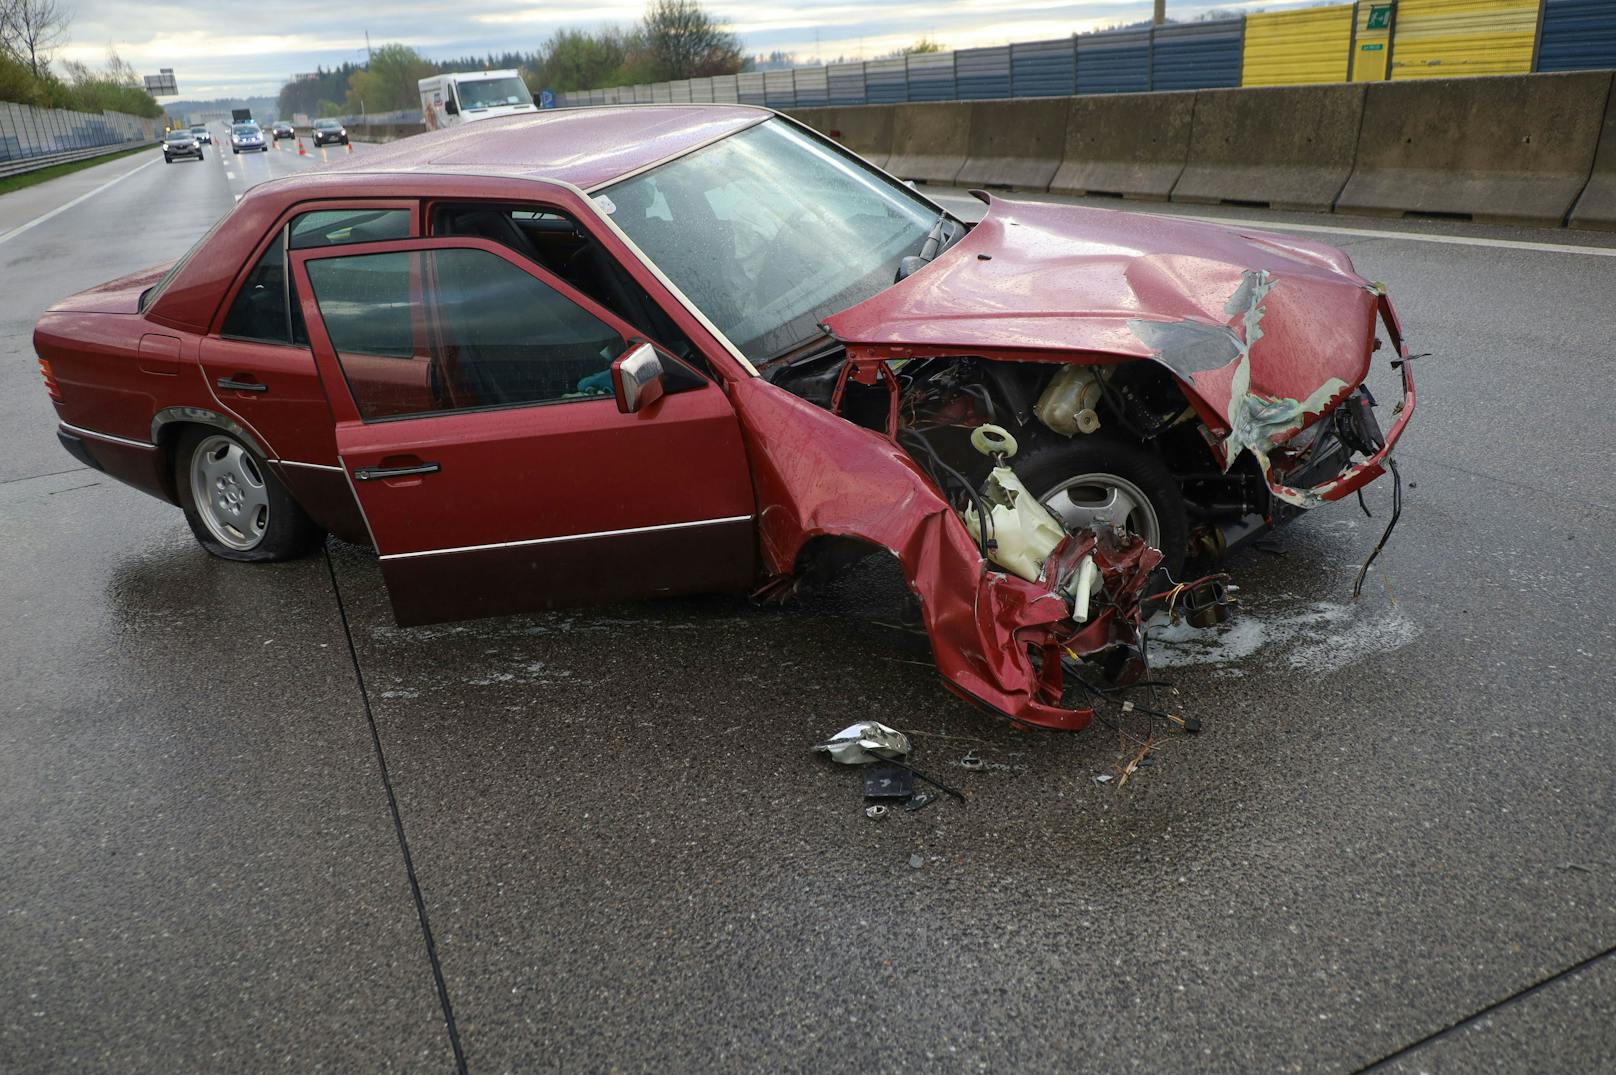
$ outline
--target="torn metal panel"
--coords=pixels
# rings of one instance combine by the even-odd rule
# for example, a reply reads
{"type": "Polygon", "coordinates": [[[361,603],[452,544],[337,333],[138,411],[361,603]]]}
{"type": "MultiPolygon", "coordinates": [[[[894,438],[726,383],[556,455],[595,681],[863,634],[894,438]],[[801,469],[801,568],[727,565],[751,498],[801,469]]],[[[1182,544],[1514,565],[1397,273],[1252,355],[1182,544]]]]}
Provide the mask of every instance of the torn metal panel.
{"type": "MultiPolygon", "coordinates": [[[[924,270],[825,322],[854,358],[889,358],[976,354],[1011,360],[1108,363],[1131,359],[1158,360],[1173,370],[1200,417],[1221,440],[1234,432],[1230,416],[1236,366],[1246,370],[1243,394],[1307,404],[1333,379],[1355,388],[1368,373],[1378,296],[1338,250],[1302,240],[1171,218],[993,197],[985,218],[924,270]],[[1261,336],[1246,338],[1237,326],[1260,304],[1261,336]],[[1172,343],[1173,359],[1163,359],[1164,343],[1172,343]],[[1154,329],[1151,325],[1198,327],[1154,329]]],[[[1305,407],[1299,417],[1304,425],[1318,415],[1305,407]]]]}

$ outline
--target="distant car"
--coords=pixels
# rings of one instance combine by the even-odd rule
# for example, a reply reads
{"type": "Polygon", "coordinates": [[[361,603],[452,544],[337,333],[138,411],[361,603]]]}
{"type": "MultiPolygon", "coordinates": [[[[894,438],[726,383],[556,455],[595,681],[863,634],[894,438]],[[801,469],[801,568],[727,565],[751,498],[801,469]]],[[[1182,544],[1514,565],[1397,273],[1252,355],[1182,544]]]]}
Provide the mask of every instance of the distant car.
{"type": "Polygon", "coordinates": [[[317,146],[332,144],[349,145],[349,139],[345,128],[337,119],[319,119],[313,123],[313,143],[317,146]]]}
{"type": "Polygon", "coordinates": [[[172,163],[174,159],[181,157],[193,157],[200,161],[205,157],[201,143],[190,130],[174,130],[166,135],[162,145],[165,162],[172,163]]]}
{"type": "Polygon", "coordinates": [[[196,138],[199,143],[211,145],[213,140],[211,134],[205,125],[195,125],[190,128],[190,133],[196,138]]]}
{"type": "Polygon", "coordinates": [[[292,124],[285,121],[277,121],[271,127],[271,135],[274,140],[291,139],[295,137],[295,129],[292,124]]]}
{"type": "Polygon", "coordinates": [[[254,123],[237,123],[231,128],[230,139],[233,154],[249,151],[267,151],[268,147],[261,129],[254,123]]]}

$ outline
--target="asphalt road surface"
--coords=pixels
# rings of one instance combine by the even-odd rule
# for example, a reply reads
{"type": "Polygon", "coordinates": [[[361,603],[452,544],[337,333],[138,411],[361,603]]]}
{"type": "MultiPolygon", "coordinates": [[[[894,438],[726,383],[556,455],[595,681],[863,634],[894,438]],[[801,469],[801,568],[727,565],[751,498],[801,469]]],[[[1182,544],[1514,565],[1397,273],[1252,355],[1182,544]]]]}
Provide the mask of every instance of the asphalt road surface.
{"type": "Polygon", "coordinates": [[[371,552],[333,541],[321,557],[255,568],[208,558],[175,510],[79,466],[59,448],[28,340],[35,317],[56,298],[183,252],[251,182],[323,160],[273,153],[163,165],[154,151],[0,198],[0,920],[0,1070],[864,1070],[1349,1071],[1609,1070],[1616,1061],[1616,737],[1613,733],[1616,481],[1611,404],[1616,398],[1616,237],[1169,206],[1141,209],[1247,219],[1339,244],[1394,296],[1418,352],[1419,413],[1399,453],[1408,487],[1403,521],[1356,606],[1348,590],[1389,509],[1389,482],[1371,488],[1369,520],[1350,502],[1312,513],[1271,545],[1232,560],[1242,607],[1219,633],[1158,632],[1157,669],[1178,691],[1162,699],[1206,724],[1197,737],[1156,730],[1155,761],[1120,786],[1114,775],[1146,724],[1113,715],[1080,736],[1015,732],[948,695],[913,637],[886,625],[902,582],[871,566],[799,608],[765,610],[733,598],[687,599],[412,630],[394,627],[371,552]],[[868,716],[912,731],[921,767],[969,791],[971,801],[867,820],[857,774],[810,753],[811,743],[868,716]]]}

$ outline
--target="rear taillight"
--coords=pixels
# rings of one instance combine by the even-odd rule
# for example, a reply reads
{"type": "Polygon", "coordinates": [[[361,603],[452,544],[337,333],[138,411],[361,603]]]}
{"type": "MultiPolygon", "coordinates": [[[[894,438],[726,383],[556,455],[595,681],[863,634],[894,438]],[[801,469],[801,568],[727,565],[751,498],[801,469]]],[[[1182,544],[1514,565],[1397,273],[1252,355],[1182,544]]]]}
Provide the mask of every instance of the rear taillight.
{"type": "Polygon", "coordinates": [[[54,376],[49,360],[39,356],[38,363],[47,391],[53,402],[59,404],[63,403],[63,397],[59,386],[54,376]]]}

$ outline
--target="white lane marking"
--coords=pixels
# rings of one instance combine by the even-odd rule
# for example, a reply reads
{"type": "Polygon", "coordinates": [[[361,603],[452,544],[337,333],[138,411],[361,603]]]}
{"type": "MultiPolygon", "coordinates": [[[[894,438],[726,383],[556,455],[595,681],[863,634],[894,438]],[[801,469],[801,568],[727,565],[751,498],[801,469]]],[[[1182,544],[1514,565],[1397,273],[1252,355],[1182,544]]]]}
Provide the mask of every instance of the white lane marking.
{"type": "Polygon", "coordinates": [[[155,158],[118,176],[82,195],[28,222],[0,235],[0,245],[74,207],[127,178],[158,162],[155,158]]]}
{"type": "MultiPolygon", "coordinates": [[[[1616,257],[1616,248],[1461,236],[1438,235],[1329,225],[1268,221],[1241,218],[1205,216],[1152,210],[1147,203],[1138,203],[1123,210],[1239,228],[1254,228],[1274,233],[1297,232],[1312,232],[1349,235],[1367,238],[1503,249],[1514,249],[1550,253],[1608,257],[1616,257]]],[[[962,204],[981,204],[968,195],[937,193],[930,196],[937,201],[951,201],[962,204]]],[[[1074,204],[1054,202],[1045,204],[1074,204]]],[[[1086,206],[1092,208],[1109,208],[1096,206],[1086,206]]]]}

